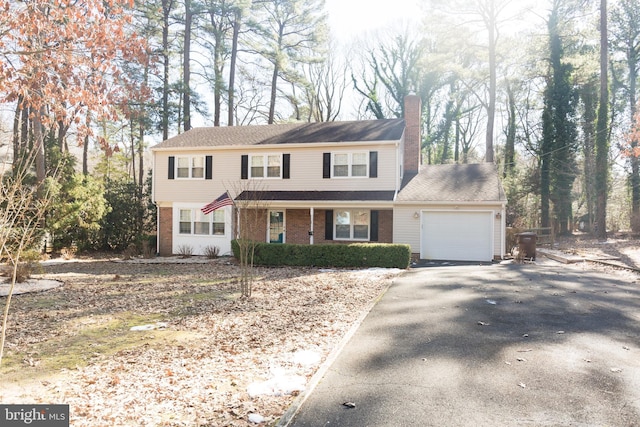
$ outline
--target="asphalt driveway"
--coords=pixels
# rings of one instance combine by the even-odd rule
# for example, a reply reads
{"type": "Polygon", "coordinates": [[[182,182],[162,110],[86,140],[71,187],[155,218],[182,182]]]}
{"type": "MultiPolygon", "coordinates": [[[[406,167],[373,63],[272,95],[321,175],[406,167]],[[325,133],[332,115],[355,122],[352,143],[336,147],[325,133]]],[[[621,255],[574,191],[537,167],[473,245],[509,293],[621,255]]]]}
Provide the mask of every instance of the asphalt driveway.
{"type": "Polygon", "coordinates": [[[574,267],[512,264],[508,265],[463,266],[414,269],[398,278],[371,312],[300,407],[289,426],[570,426],[640,426],[640,284],[574,267]],[[355,407],[344,406],[345,402],[353,403],[355,407]]]}

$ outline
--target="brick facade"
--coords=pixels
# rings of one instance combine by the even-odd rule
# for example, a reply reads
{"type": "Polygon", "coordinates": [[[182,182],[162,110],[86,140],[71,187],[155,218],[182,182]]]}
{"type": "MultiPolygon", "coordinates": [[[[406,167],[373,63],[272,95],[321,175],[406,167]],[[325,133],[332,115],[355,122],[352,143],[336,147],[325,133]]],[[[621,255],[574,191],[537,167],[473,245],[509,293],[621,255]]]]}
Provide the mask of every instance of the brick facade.
{"type": "Polygon", "coordinates": [[[411,94],[405,97],[405,121],[406,125],[404,147],[404,173],[418,173],[421,161],[421,128],[420,124],[421,116],[421,100],[419,96],[411,94]]]}
{"type": "MultiPolygon", "coordinates": [[[[286,243],[297,244],[309,244],[310,219],[311,217],[309,209],[286,209],[285,215],[286,243]]],[[[268,216],[266,210],[262,210],[256,215],[252,214],[248,215],[241,220],[246,228],[245,220],[253,223],[250,234],[252,238],[258,241],[266,241],[268,216]]],[[[393,210],[379,210],[379,216],[378,243],[392,243],[393,235],[393,210]]],[[[325,210],[314,210],[314,244],[333,243],[353,243],[353,241],[329,240],[325,240],[325,210]]]]}
{"type": "Polygon", "coordinates": [[[299,244],[308,244],[310,241],[309,231],[310,231],[310,209],[287,209],[285,214],[286,238],[286,243],[299,244]]]}
{"type": "Polygon", "coordinates": [[[159,229],[158,242],[159,246],[158,251],[161,256],[171,256],[173,251],[172,249],[173,241],[172,235],[173,231],[173,209],[169,207],[161,207],[158,211],[158,219],[159,229]]]}
{"type": "Polygon", "coordinates": [[[240,210],[240,232],[242,238],[250,238],[257,241],[262,242],[266,241],[267,231],[267,210],[263,209],[256,210],[240,210]]]}

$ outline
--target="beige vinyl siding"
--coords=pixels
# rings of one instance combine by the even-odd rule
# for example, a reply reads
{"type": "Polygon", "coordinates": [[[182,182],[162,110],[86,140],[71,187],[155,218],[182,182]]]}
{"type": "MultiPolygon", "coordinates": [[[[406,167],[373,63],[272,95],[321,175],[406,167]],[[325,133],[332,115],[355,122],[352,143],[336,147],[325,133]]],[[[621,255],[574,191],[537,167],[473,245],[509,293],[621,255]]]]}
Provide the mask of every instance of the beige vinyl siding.
{"type": "Polygon", "coordinates": [[[242,155],[263,154],[290,154],[290,179],[275,178],[261,179],[249,179],[259,182],[262,191],[319,191],[342,190],[348,191],[359,190],[395,190],[397,183],[397,148],[395,144],[374,144],[368,145],[329,147],[270,147],[266,149],[259,147],[245,147],[238,149],[199,151],[154,151],[154,200],[158,202],[193,202],[197,201],[208,202],[213,197],[217,197],[228,188],[232,192],[247,187],[246,181],[240,179],[242,155]],[[377,178],[361,177],[337,178],[323,179],[323,152],[368,152],[377,150],[378,156],[377,178]],[[168,164],[170,156],[186,156],[211,155],[213,159],[213,179],[168,179],[168,164]]]}
{"type": "Polygon", "coordinates": [[[501,257],[505,254],[502,253],[504,245],[503,240],[503,233],[502,218],[496,218],[496,213],[502,213],[503,208],[501,204],[490,205],[484,204],[462,205],[403,205],[394,206],[393,221],[393,239],[394,243],[404,243],[410,245],[412,253],[420,254],[421,241],[420,215],[423,210],[429,210],[492,211],[494,219],[493,230],[493,255],[496,257],[501,257]],[[418,213],[418,218],[415,218],[415,213],[418,213]]]}
{"type": "Polygon", "coordinates": [[[406,206],[395,206],[393,210],[393,243],[409,244],[411,247],[411,253],[420,254],[420,236],[421,232],[420,227],[420,218],[414,218],[414,212],[420,212],[420,206],[406,206]]]}
{"type": "Polygon", "coordinates": [[[154,152],[154,200],[161,203],[166,202],[182,203],[195,202],[210,202],[226,190],[225,184],[231,180],[240,178],[240,161],[238,157],[236,170],[229,164],[234,158],[227,153],[197,152],[154,152]],[[170,156],[180,157],[185,155],[194,156],[200,156],[213,155],[213,180],[184,178],[168,179],[168,165],[170,156]]]}

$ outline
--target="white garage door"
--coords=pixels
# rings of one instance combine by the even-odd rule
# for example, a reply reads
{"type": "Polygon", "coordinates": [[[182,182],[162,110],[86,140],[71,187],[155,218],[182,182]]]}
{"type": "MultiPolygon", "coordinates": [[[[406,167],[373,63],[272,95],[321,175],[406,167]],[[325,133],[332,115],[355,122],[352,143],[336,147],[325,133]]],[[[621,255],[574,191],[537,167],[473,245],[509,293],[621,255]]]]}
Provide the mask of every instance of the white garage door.
{"type": "Polygon", "coordinates": [[[464,261],[491,261],[493,257],[493,212],[438,211],[422,211],[421,259],[464,261]]]}

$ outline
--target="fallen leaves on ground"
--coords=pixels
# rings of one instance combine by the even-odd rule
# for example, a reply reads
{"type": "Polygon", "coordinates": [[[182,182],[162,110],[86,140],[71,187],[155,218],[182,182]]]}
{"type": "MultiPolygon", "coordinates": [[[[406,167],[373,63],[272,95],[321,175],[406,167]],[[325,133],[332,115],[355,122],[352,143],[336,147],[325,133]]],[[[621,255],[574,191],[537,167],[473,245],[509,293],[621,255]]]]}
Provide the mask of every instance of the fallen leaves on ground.
{"type": "Polygon", "coordinates": [[[258,419],[272,424],[284,413],[299,391],[252,395],[246,391],[250,384],[269,381],[278,373],[309,380],[322,362],[386,287],[398,270],[335,271],[306,268],[257,268],[252,298],[240,298],[235,280],[239,275],[238,266],[220,259],[206,263],[170,264],[117,263],[102,260],[93,262],[48,265],[44,277],[62,280],[65,286],[44,293],[24,295],[14,299],[8,331],[8,353],[32,361],[19,368],[19,374],[27,377],[41,374],[33,364],[55,357],[57,344],[60,352],[77,350],[83,363],[58,369],[58,377],[47,375],[36,383],[0,390],[2,403],[64,403],[70,405],[72,426],[246,426],[258,419]],[[132,331],[131,327],[162,322],[167,328],[132,331]],[[312,363],[299,362],[300,354],[312,363]],[[308,354],[318,354],[317,361],[308,354]]]}

